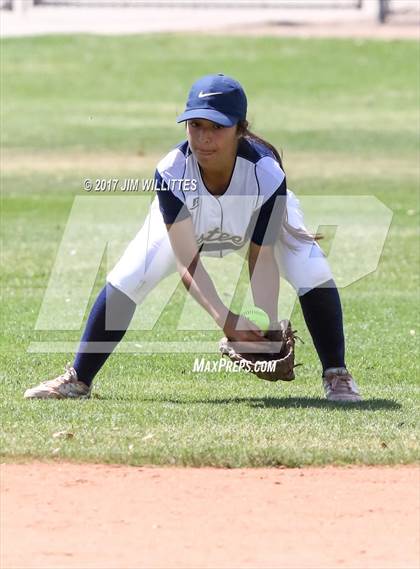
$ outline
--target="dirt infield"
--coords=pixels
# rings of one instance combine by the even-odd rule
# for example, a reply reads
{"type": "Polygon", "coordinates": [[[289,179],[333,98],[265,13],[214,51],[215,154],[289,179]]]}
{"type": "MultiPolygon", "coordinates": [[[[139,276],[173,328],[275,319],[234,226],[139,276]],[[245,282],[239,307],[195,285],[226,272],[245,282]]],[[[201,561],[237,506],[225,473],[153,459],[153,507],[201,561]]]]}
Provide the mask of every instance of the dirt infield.
{"type": "Polygon", "coordinates": [[[229,470],[204,468],[196,469],[127,467],[123,466],[31,463],[32,464],[1,464],[1,568],[21,568],[265,568],[418,568],[420,559],[419,546],[420,470],[414,466],[394,468],[387,467],[229,470]]]}
{"type": "Polygon", "coordinates": [[[317,9],[313,7],[292,8],[292,0],[287,9],[277,8],[254,9],[243,7],[239,9],[187,7],[183,8],[169,7],[149,7],[144,9],[124,7],[104,8],[99,1],[97,7],[85,8],[74,6],[60,7],[35,5],[32,9],[21,11],[3,10],[0,20],[0,36],[7,37],[63,33],[88,33],[109,35],[120,34],[164,33],[214,33],[226,36],[233,34],[245,35],[297,37],[336,37],[390,39],[419,39],[419,18],[420,12],[417,0],[395,0],[385,26],[378,23],[378,2],[373,0],[364,1],[361,10],[317,9]]]}
{"type": "MultiPolygon", "coordinates": [[[[393,22],[386,25],[380,25],[375,22],[351,22],[345,23],[339,22],[335,25],[330,23],[325,24],[272,22],[256,25],[248,25],[232,27],[229,31],[229,35],[265,37],[306,38],[352,38],[362,40],[368,39],[385,40],[399,40],[403,39],[420,40],[419,22],[413,18],[413,22],[393,22]]],[[[207,33],[211,34],[215,33],[221,35],[220,31],[209,30],[207,33]]]]}

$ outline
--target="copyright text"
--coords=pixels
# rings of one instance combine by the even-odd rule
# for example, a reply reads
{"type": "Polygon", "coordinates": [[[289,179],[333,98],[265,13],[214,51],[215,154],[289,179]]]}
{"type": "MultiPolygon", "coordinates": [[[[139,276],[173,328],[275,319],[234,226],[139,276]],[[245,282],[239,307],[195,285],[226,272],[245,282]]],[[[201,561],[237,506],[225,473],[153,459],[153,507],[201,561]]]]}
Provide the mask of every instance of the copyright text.
{"type": "Polygon", "coordinates": [[[95,178],[97,179],[86,178],[83,182],[83,189],[87,192],[108,192],[112,193],[119,192],[127,193],[136,192],[149,192],[174,190],[189,191],[195,191],[197,188],[197,180],[193,179],[173,179],[166,181],[163,187],[155,178],[95,178]]]}

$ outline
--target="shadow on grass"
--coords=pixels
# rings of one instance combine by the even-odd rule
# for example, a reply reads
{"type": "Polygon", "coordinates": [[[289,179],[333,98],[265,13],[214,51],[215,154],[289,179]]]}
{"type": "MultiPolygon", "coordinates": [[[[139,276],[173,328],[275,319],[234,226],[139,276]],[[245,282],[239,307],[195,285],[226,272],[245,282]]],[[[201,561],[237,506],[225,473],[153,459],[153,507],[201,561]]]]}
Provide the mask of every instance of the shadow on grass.
{"type": "Polygon", "coordinates": [[[332,402],[321,398],[299,397],[278,398],[268,397],[260,398],[235,398],[231,400],[223,400],[224,403],[230,402],[247,403],[252,407],[261,408],[309,408],[332,409],[342,409],[348,411],[356,409],[370,410],[389,409],[397,410],[401,408],[400,404],[393,400],[381,399],[370,399],[355,403],[343,402],[332,402]]]}
{"type": "Polygon", "coordinates": [[[283,398],[273,397],[240,397],[213,399],[163,398],[155,398],[115,397],[96,394],[92,395],[96,399],[111,401],[131,401],[161,403],[170,403],[176,405],[186,405],[190,406],[207,404],[208,405],[247,404],[251,407],[256,408],[290,408],[294,409],[305,408],[334,409],[339,409],[347,411],[360,410],[374,411],[383,409],[392,410],[396,410],[401,409],[402,405],[393,400],[374,398],[355,403],[343,402],[332,402],[321,398],[299,397],[287,397],[283,398]]]}

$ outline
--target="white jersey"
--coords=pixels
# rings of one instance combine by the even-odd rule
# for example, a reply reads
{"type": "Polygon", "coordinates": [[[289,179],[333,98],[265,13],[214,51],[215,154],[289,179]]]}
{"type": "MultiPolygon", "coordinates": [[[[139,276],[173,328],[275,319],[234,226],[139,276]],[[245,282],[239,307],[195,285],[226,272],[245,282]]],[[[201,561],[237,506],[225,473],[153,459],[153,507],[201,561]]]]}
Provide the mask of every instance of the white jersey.
{"type": "Polygon", "coordinates": [[[162,279],[178,270],[176,260],[165,224],[171,224],[191,216],[201,256],[222,257],[240,248],[249,240],[258,244],[270,242],[274,244],[274,253],[278,263],[280,273],[293,287],[300,294],[330,280],[332,276],[325,256],[316,242],[298,240],[286,232],[282,234],[290,248],[277,239],[285,206],[287,210],[288,222],[297,229],[305,230],[302,213],[297,199],[291,191],[286,189],[286,179],[284,173],[268,148],[254,142],[242,139],[239,144],[235,167],[228,187],[224,194],[217,197],[210,194],[203,183],[198,165],[186,141],[171,151],[158,165],[156,173],[156,187],[168,189],[158,191],[143,225],[107,278],[108,282],[123,292],[139,305],[162,279]],[[192,191],[179,181],[195,180],[196,189],[192,191]]]}
{"type": "Polygon", "coordinates": [[[224,194],[217,196],[212,195],[205,186],[197,161],[192,153],[187,141],[183,142],[165,156],[158,164],[155,177],[157,187],[161,189],[157,192],[160,210],[166,224],[171,224],[191,216],[200,252],[210,256],[223,256],[240,248],[249,240],[261,244],[274,243],[278,236],[286,198],[286,181],[285,174],[269,148],[250,139],[241,138],[239,142],[236,159],[230,182],[224,194]]]}

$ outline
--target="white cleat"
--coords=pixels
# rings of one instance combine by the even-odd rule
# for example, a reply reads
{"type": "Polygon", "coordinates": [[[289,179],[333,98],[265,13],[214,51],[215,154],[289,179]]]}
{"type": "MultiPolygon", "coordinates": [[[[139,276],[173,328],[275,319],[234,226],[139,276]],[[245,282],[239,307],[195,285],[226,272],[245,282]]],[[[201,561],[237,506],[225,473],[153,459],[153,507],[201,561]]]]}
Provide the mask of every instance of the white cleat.
{"type": "Polygon", "coordinates": [[[346,368],[343,367],[339,368],[330,368],[326,370],[323,379],[323,385],[326,397],[329,401],[348,402],[358,402],[362,401],[356,382],[346,368]]]}
{"type": "Polygon", "coordinates": [[[74,368],[67,364],[65,373],[53,379],[45,381],[35,387],[27,389],[24,394],[24,398],[33,399],[53,399],[76,398],[90,398],[91,387],[78,380],[77,374],[74,368]]]}

